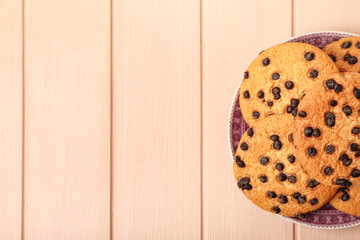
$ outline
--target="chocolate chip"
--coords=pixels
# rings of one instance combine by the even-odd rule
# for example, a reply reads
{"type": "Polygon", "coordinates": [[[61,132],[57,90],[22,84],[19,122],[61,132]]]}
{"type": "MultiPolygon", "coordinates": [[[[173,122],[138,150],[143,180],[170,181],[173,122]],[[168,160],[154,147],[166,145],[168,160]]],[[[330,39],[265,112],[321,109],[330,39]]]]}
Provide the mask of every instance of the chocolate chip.
{"type": "Polygon", "coordinates": [[[273,207],[273,209],[274,213],[279,214],[281,211],[282,210],[278,207],[277,206],[273,207]]]}
{"type": "Polygon", "coordinates": [[[259,99],[263,99],[264,97],[264,92],[261,90],[260,90],[257,95],[259,99]]]}
{"type": "Polygon", "coordinates": [[[270,139],[273,141],[278,141],[279,140],[279,136],[275,134],[274,134],[270,136],[270,139]]]}
{"type": "Polygon", "coordinates": [[[315,205],[318,204],[318,199],[316,198],[314,198],[310,200],[311,205],[315,205]]]}
{"type": "Polygon", "coordinates": [[[343,58],[344,61],[349,61],[351,57],[351,55],[349,54],[345,54],[343,58]]]}
{"type": "Polygon", "coordinates": [[[291,155],[290,154],[287,158],[290,163],[294,163],[295,161],[295,156],[291,155]]]}
{"type": "Polygon", "coordinates": [[[333,171],[331,167],[325,167],[323,171],[325,175],[331,175],[333,171]]]}
{"type": "Polygon", "coordinates": [[[307,218],[307,214],[305,213],[301,214],[299,214],[295,217],[299,218],[303,218],[301,219],[307,218]]]}
{"type": "Polygon", "coordinates": [[[360,170],[356,169],[353,169],[351,173],[351,176],[354,178],[360,177],[360,170]]]}
{"type": "Polygon", "coordinates": [[[251,190],[252,189],[252,185],[248,184],[247,184],[241,189],[244,190],[251,190]]]}
{"type": "Polygon", "coordinates": [[[261,157],[260,159],[260,163],[263,165],[265,165],[269,162],[269,158],[265,157],[261,157]]]}
{"type": "Polygon", "coordinates": [[[350,199],[350,195],[349,197],[348,193],[344,193],[341,197],[341,198],[342,201],[346,201],[350,199]]]}
{"type": "Polygon", "coordinates": [[[358,59],[354,56],[352,56],[348,61],[349,64],[352,65],[356,64],[358,61],[358,59]]]}
{"type": "Polygon", "coordinates": [[[296,183],[297,181],[297,180],[296,176],[292,175],[291,174],[288,178],[288,181],[291,183],[296,183]]]}
{"type": "Polygon", "coordinates": [[[354,88],[353,93],[356,98],[359,99],[360,99],[360,89],[359,89],[355,87],[354,88]]]}
{"type": "Polygon", "coordinates": [[[347,105],[342,108],[343,111],[346,115],[347,116],[351,115],[352,111],[351,107],[347,105]]]}
{"type": "Polygon", "coordinates": [[[279,141],[275,141],[273,144],[273,148],[276,150],[280,150],[282,147],[282,143],[279,141]]]}
{"type": "Polygon", "coordinates": [[[291,105],[290,106],[294,108],[296,108],[299,104],[299,100],[297,99],[291,99],[291,105]]]}
{"type": "Polygon", "coordinates": [[[308,182],[308,186],[311,188],[315,188],[319,183],[314,179],[313,179],[308,182]]]}
{"type": "Polygon", "coordinates": [[[265,175],[261,175],[259,178],[262,183],[264,183],[268,181],[268,179],[265,175]]]}
{"type": "Polygon", "coordinates": [[[294,141],[293,136],[293,134],[290,134],[289,137],[291,142],[293,142],[294,141]]]}
{"type": "Polygon", "coordinates": [[[243,142],[240,146],[240,148],[244,151],[248,150],[249,147],[247,143],[245,142],[243,142]]]}
{"type": "Polygon", "coordinates": [[[309,126],[310,127],[306,127],[304,131],[304,135],[307,137],[311,137],[313,133],[313,128],[309,126]]]}
{"type": "Polygon", "coordinates": [[[335,150],[335,147],[332,145],[327,145],[326,148],[326,153],[331,154],[333,154],[335,150]]]}
{"type": "Polygon", "coordinates": [[[298,202],[298,203],[302,204],[306,202],[306,197],[304,196],[300,196],[297,198],[298,202]]]}
{"type": "Polygon", "coordinates": [[[300,118],[305,118],[307,115],[308,114],[304,111],[300,111],[298,115],[300,118]]]}
{"type": "Polygon", "coordinates": [[[269,191],[267,195],[268,195],[269,198],[276,198],[277,196],[277,194],[275,192],[271,191],[269,191]]]}
{"type": "Polygon", "coordinates": [[[334,90],[335,88],[335,92],[337,93],[339,93],[343,90],[343,86],[339,84],[336,84],[334,90]]]}
{"type": "Polygon", "coordinates": [[[302,195],[298,192],[297,192],[293,194],[293,198],[296,199],[300,197],[302,195]]]}
{"type": "Polygon", "coordinates": [[[235,159],[235,161],[240,168],[244,168],[245,167],[245,163],[241,160],[240,156],[236,156],[235,159]]]}
{"type": "Polygon", "coordinates": [[[311,148],[308,148],[307,153],[310,157],[312,157],[316,155],[317,154],[317,150],[313,147],[309,147],[311,148]]]}
{"type": "Polygon", "coordinates": [[[285,84],[285,88],[289,90],[293,89],[294,87],[294,83],[291,81],[286,81],[285,84]]]}
{"type": "Polygon", "coordinates": [[[291,113],[293,110],[294,109],[290,106],[287,106],[286,111],[287,113],[291,113]]]}
{"type": "Polygon", "coordinates": [[[356,45],[357,48],[360,48],[360,43],[359,41],[356,45]]]}
{"type": "Polygon", "coordinates": [[[278,73],[274,73],[272,76],[273,81],[274,80],[278,80],[280,78],[280,74],[278,73]]]}
{"type": "Polygon", "coordinates": [[[312,135],[315,137],[320,137],[321,136],[321,132],[317,127],[315,130],[314,128],[312,135]]]}
{"type": "Polygon", "coordinates": [[[351,43],[350,41],[347,41],[342,44],[342,48],[350,48],[352,44],[351,43]]]}
{"type": "Polygon", "coordinates": [[[286,181],[287,179],[287,175],[283,173],[282,172],[279,176],[279,180],[282,181],[286,181]]]}
{"type": "Polygon", "coordinates": [[[267,106],[269,106],[269,107],[273,106],[273,102],[272,101],[268,101],[270,102],[267,102],[267,106]]]}
{"type": "Polygon", "coordinates": [[[249,128],[247,131],[248,136],[251,137],[252,137],[254,133],[253,128],[249,128]]]}
{"type": "Polygon", "coordinates": [[[277,100],[281,98],[281,94],[275,94],[274,97],[275,100],[277,100]]]}
{"type": "Polygon", "coordinates": [[[275,168],[279,171],[283,171],[284,167],[285,166],[281,163],[277,163],[275,166],[275,168]]]}
{"type": "Polygon", "coordinates": [[[329,102],[330,106],[334,107],[337,106],[337,101],[336,100],[332,100],[329,102]]]}
{"type": "Polygon", "coordinates": [[[354,143],[351,143],[350,146],[350,150],[354,152],[358,150],[359,150],[359,148],[358,144],[354,143]]]}
{"type": "Polygon", "coordinates": [[[336,57],[334,55],[330,54],[329,56],[335,63],[336,61],[336,57]]]}
{"type": "Polygon", "coordinates": [[[254,119],[258,119],[260,115],[261,114],[257,111],[254,111],[253,114],[252,114],[254,119]]]}
{"type": "Polygon", "coordinates": [[[325,124],[330,127],[334,127],[335,125],[335,114],[331,112],[327,112],[329,113],[326,113],[325,118],[325,124]]]}
{"type": "Polygon", "coordinates": [[[295,109],[290,113],[295,117],[296,117],[298,112],[298,111],[297,107],[296,109],[295,109]]]}
{"type": "Polygon", "coordinates": [[[249,78],[249,74],[246,70],[246,72],[244,72],[244,78],[247,79],[249,78]]]}
{"type": "Polygon", "coordinates": [[[359,150],[355,152],[355,157],[360,157],[360,150],[359,150]]]}
{"type": "Polygon", "coordinates": [[[310,61],[314,59],[315,58],[315,54],[312,52],[306,52],[304,56],[304,58],[308,61],[310,61]]]}
{"type": "Polygon", "coordinates": [[[280,203],[285,204],[289,201],[288,200],[286,196],[284,195],[280,195],[279,198],[280,203]]]}
{"type": "Polygon", "coordinates": [[[340,191],[344,193],[347,193],[349,189],[347,188],[340,187],[339,190],[340,191]]]}
{"type": "Polygon", "coordinates": [[[250,98],[250,94],[249,91],[246,90],[245,92],[244,90],[243,97],[246,99],[250,98]]]}
{"type": "Polygon", "coordinates": [[[312,78],[316,78],[318,75],[318,71],[316,69],[312,69],[309,73],[309,77],[312,78]]]}
{"type": "Polygon", "coordinates": [[[272,92],[275,96],[275,94],[279,94],[281,91],[279,87],[274,87],[272,90],[272,92]]]}
{"type": "Polygon", "coordinates": [[[265,58],[265,60],[264,58],[262,63],[265,67],[266,66],[270,64],[270,59],[269,58],[265,58]]]}
{"type": "Polygon", "coordinates": [[[360,128],[358,127],[353,127],[352,130],[352,134],[357,135],[360,133],[360,128]]]}
{"type": "Polygon", "coordinates": [[[337,179],[335,183],[337,185],[339,185],[347,188],[351,186],[353,184],[346,179],[337,179]]]}
{"type": "Polygon", "coordinates": [[[348,155],[345,153],[344,153],[340,155],[339,160],[342,161],[345,166],[349,166],[352,162],[352,159],[349,159],[348,155]]]}
{"type": "Polygon", "coordinates": [[[331,90],[335,88],[336,83],[334,79],[328,79],[325,84],[326,84],[327,88],[331,90]]]}
{"type": "Polygon", "coordinates": [[[251,190],[252,188],[253,187],[249,184],[250,182],[250,178],[246,177],[245,177],[241,179],[240,179],[238,183],[237,184],[240,189],[245,190],[251,190]]]}

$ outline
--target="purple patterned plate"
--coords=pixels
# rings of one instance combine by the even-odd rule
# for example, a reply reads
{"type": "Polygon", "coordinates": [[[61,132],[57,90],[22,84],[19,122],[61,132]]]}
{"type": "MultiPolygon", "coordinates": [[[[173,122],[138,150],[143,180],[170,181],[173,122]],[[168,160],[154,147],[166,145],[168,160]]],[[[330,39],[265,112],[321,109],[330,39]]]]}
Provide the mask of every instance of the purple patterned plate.
{"type": "MultiPolygon", "coordinates": [[[[297,218],[283,217],[292,222],[310,227],[317,228],[335,229],[344,228],[360,225],[360,217],[358,217],[344,213],[336,209],[329,204],[327,204],[316,211],[309,213],[307,217],[303,219],[297,218]]],[[[238,87],[233,100],[230,113],[229,130],[229,143],[231,158],[233,158],[242,135],[248,127],[242,115],[238,101],[239,95],[239,87],[238,87]]],[[[301,42],[310,44],[319,47],[323,47],[335,39],[352,36],[357,36],[357,34],[333,31],[324,31],[322,32],[314,32],[291,38],[284,42],[301,42]]]]}

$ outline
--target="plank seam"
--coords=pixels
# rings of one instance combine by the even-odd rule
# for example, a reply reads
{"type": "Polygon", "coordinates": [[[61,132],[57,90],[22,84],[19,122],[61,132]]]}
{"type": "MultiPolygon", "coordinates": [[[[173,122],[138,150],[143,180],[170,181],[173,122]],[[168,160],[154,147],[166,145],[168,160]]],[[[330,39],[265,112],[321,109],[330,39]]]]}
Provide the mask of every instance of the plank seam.
{"type": "Polygon", "coordinates": [[[113,0],[110,0],[110,227],[110,240],[114,239],[113,238],[113,178],[113,126],[113,0]]]}
{"type": "Polygon", "coordinates": [[[25,238],[25,184],[25,0],[22,0],[22,128],[21,132],[22,131],[21,162],[22,160],[21,167],[22,167],[21,172],[21,178],[22,176],[21,183],[21,235],[21,239],[24,240],[25,238]]]}
{"type": "Polygon", "coordinates": [[[199,9],[200,11],[199,15],[200,19],[199,18],[200,28],[200,142],[200,184],[201,182],[200,189],[201,195],[200,197],[201,205],[200,209],[201,213],[201,230],[200,228],[201,240],[205,239],[204,238],[204,218],[203,214],[204,212],[203,208],[204,208],[203,186],[204,181],[203,172],[203,120],[204,113],[203,112],[203,43],[203,10],[203,1],[199,0],[199,9]]]}

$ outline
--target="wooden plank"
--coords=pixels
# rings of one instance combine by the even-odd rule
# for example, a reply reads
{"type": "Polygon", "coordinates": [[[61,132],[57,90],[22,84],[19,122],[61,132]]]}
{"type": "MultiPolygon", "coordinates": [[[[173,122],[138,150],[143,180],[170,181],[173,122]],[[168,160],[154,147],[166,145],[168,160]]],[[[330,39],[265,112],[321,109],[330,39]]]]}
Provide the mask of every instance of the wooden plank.
{"type": "Polygon", "coordinates": [[[158,0],[154,1],[142,0],[126,1],[114,0],[113,7],[113,152],[113,239],[199,239],[201,234],[201,218],[200,121],[200,2],[191,0],[158,0]]]}
{"type": "Polygon", "coordinates": [[[319,0],[315,1],[309,0],[294,0],[294,21],[293,25],[294,29],[294,34],[297,35],[315,31],[325,31],[329,30],[334,31],[342,31],[360,34],[360,16],[357,11],[360,6],[360,1],[354,0],[319,0]],[[338,9],[342,6],[347,6],[346,11],[341,11],[338,9]]]}
{"type": "Polygon", "coordinates": [[[56,0],[52,1],[32,0],[26,1],[25,8],[25,138],[25,239],[110,239],[110,234],[110,36],[110,1],[92,0],[56,0]]]}
{"type": "Polygon", "coordinates": [[[0,185],[0,239],[21,239],[21,220],[22,198],[22,1],[17,0],[15,1],[0,1],[0,31],[2,35],[0,43],[0,109],[1,113],[0,118],[0,174],[1,178],[0,185]]]}
{"type": "Polygon", "coordinates": [[[247,200],[237,187],[232,171],[232,160],[229,155],[227,138],[228,116],[234,92],[243,76],[243,73],[254,57],[262,50],[291,37],[291,1],[284,0],[268,1],[239,1],[225,0],[221,1],[203,0],[203,97],[204,120],[203,129],[203,179],[204,203],[203,207],[204,231],[204,239],[293,239],[293,224],[275,215],[261,210],[247,200]]]}
{"type": "MultiPolygon", "coordinates": [[[[360,8],[360,2],[355,0],[320,0],[316,1],[308,0],[294,0],[294,34],[296,35],[314,31],[334,30],[341,31],[345,31],[360,34],[360,17],[357,10],[360,8]],[[339,11],[339,6],[349,6],[346,11],[339,11]],[[336,16],[335,18],[328,16],[336,16]]],[[[355,227],[347,229],[335,230],[326,230],[314,229],[297,225],[295,230],[297,240],[318,239],[334,240],[337,239],[357,239],[360,233],[360,227],[355,227]]]]}

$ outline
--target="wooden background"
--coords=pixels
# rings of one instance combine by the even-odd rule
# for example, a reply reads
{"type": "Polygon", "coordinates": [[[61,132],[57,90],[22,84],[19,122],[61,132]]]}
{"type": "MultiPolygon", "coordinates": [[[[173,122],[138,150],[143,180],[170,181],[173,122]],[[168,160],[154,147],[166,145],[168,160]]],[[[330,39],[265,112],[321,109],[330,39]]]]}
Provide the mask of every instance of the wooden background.
{"type": "Polygon", "coordinates": [[[247,66],[260,50],[299,34],[321,30],[336,30],[360,33],[360,1],[352,0],[101,0],[0,0],[0,239],[27,239],[31,240],[54,239],[236,239],[305,240],[358,239],[360,227],[340,230],[318,230],[295,225],[252,205],[237,188],[228,151],[227,134],[228,113],[234,92],[247,66]]]}

